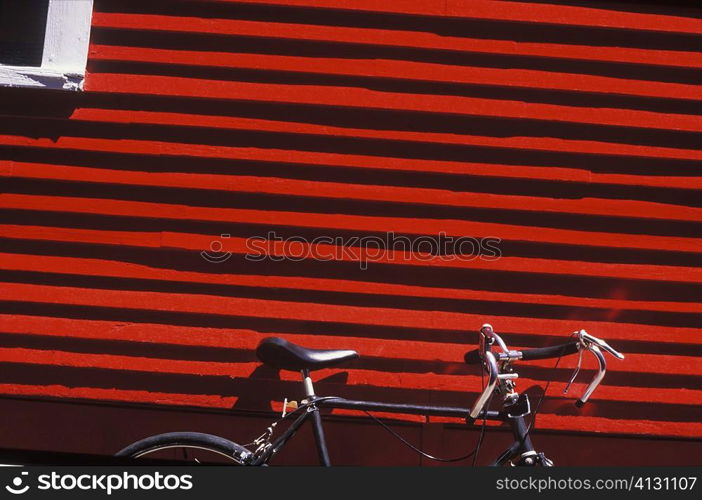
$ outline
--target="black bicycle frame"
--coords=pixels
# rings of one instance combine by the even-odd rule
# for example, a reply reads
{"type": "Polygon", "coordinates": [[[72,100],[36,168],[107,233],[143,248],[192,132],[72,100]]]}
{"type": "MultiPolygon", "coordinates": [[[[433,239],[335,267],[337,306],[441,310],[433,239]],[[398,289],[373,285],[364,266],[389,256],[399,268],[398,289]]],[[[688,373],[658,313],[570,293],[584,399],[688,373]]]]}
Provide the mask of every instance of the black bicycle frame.
{"type": "MultiPolygon", "coordinates": [[[[287,429],[278,437],[261,453],[252,459],[251,465],[260,465],[268,462],[297,432],[307,419],[312,419],[316,447],[321,465],[331,466],[320,412],[320,408],[333,408],[392,413],[465,418],[469,413],[469,408],[399,404],[367,401],[351,400],[339,397],[315,397],[308,399],[301,415],[297,417],[287,429]]],[[[517,415],[505,408],[501,411],[482,411],[479,418],[494,421],[508,422],[512,429],[515,440],[513,444],[501,454],[492,465],[503,465],[515,457],[522,457],[532,454],[536,455],[528,434],[528,429],[524,417],[529,414],[529,405],[526,395],[521,395],[519,402],[527,411],[517,415]]],[[[536,465],[535,460],[531,462],[523,462],[519,465],[536,465]]]]}

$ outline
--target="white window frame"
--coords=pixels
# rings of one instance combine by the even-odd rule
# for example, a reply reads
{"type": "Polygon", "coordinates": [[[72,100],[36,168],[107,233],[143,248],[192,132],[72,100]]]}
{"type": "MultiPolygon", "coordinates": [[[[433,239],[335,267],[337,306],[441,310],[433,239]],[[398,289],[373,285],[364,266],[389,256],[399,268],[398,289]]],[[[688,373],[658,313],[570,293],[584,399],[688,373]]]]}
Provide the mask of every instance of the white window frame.
{"type": "Polygon", "coordinates": [[[0,65],[0,86],[46,88],[78,91],[82,90],[87,62],[93,0],[49,0],[46,28],[41,67],[0,65]]]}

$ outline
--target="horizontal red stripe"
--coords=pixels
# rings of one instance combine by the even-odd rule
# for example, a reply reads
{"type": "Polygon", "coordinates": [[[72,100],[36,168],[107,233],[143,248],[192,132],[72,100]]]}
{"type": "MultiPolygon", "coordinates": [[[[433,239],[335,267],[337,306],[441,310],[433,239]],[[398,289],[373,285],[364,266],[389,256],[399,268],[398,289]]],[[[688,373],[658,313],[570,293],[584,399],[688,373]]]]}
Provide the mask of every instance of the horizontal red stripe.
{"type": "MultiPolygon", "coordinates": [[[[702,27],[698,19],[677,16],[637,13],[582,7],[509,1],[475,0],[468,2],[457,0],[428,1],[424,0],[396,0],[390,3],[380,3],[374,0],[246,0],[246,3],[252,3],[303,6],[307,7],[358,10],[451,17],[459,17],[483,19],[548,23],[566,25],[617,28],[690,33],[702,33],[702,27]]],[[[218,0],[237,3],[241,0],[218,0]]]]}
{"type": "Polygon", "coordinates": [[[367,200],[406,203],[410,200],[416,204],[462,207],[474,207],[549,212],[606,215],[616,214],[621,217],[634,217],[699,221],[702,217],[702,209],[635,200],[615,200],[596,198],[562,199],[449,191],[449,190],[325,182],[265,177],[219,175],[208,174],[140,172],[15,162],[10,171],[12,176],[27,178],[54,179],[68,181],[153,186],[165,186],[196,189],[221,190],[233,192],[261,193],[342,199],[367,200]]]}
{"type": "Polygon", "coordinates": [[[192,272],[150,267],[131,263],[110,260],[44,256],[39,259],[34,255],[0,253],[0,269],[31,271],[49,273],[64,272],[68,268],[72,274],[129,278],[181,281],[255,287],[281,288],[335,292],[419,297],[504,302],[561,305],[577,307],[610,308],[613,315],[623,310],[639,310],[695,313],[700,311],[699,304],[682,302],[647,301],[600,298],[571,297],[559,295],[531,294],[431,287],[333,279],[299,277],[192,272]]]}
{"type": "Polygon", "coordinates": [[[636,175],[620,174],[603,174],[593,173],[591,179],[592,184],[593,183],[627,185],[639,185],[657,187],[671,187],[681,189],[702,189],[702,177],[677,177],[636,175]]]}
{"type": "Polygon", "coordinates": [[[208,98],[303,104],[357,108],[367,108],[510,118],[631,127],[693,131],[702,131],[702,116],[607,108],[592,108],[489,99],[449,96],[385,92],[359,88],[310,85],[292,85],[214,80],[164,76],[100,73],[92,73],[86,79],[86,90],[97,92],[124,93],[144,95],[171,95],[208,98]]]}
{"type": "Polygon", "coordinates": [[[276,318],[280,319],[420,328],[455,330],[460,332],[473,331],[488,321],[499,331],[516,331],[539,334],[576,331],[584,327],[596,336],[609,339],[621,339],[645,341],[700,343],[699,329],[679,327],[666,327],[664,334],[659,326],[597,321],[540,319],[449,312],[349,306],[224,297],[203,295],[134,291],[123,291],[9,283],[3,283],[2,289],[3,296],[10,300],[31,302],[124,308],[139,310],[172,311],[219,315],[276,318]]]}
{"type": "MultiPolygon", "coordinates": [[[[355,369],[351,366],[332,369],[316,370],[313,375],[315,381],[343,372],[349,375],[344,384],[355,385],[370,385],[378,387],[479,393],[483,386],[480,375],[445,375],[397,372],[385,372],[355,369]]],[[[594,403],[599,400],[608,401],[621,401],[661,403],[688,405],[702,405],[702,391],[686,389],[649,388],[600,385],[590,400],[594,403]]],[[[580,374],[578,381],[571,386],[567,394],[562,393],[566,386],[566,382],[551,382],[547,396],[554,400],[573,401],[582,394],[590,380],[591,374],[580,374]]],[[[300,374],[288,371],[280,371],[281,380],[300,382],[300,374]]],[[[544,381],[519,377],[518,384],[525,388],[535,385],[542,385],[544,381]]],[[[519,366],[515,366],[515,371],[519,373],[519,366]]],[[[470,405],[470,400],[466,399],[466,406],[470,405]]]]}
{"type": "Polygon", "coordinates": [[[633,80],[619,78],[529,70],[486,68],[376,59],[318,58],[239,53],[154,49],[139,47],[127,47],[107,45],[91,45],[90,60],[110,60],[148,62],[164,64],[181,64],[216,67],[225,67],[375,77],[515,87],[555,89],[575,92],[582,91],[684,99],[702,99],[702,86],[682,84],[633,80]]]}
{"type": "MultiPolygon", "coordinates": [[[[436,235],[442,232],[449,236],[494,237],[511,240],[547,242],[589,246],[603,246],[623,248],[642,248],[647,249],[674,248],[679,251],[698,252],[702,251],[702,240],[693,238],[623,234],[542,228],[501,224],[452,220],[414,219],[344,215],[317,214],[243,209],[211,208],[129,201],[12,194],[0,194],[0,207],[9,209],[42,210],[57,212],[88,213],[143,217],[145,213],[152,217],[170,219],[219,221],[231,223],[242,222],[252,224],[281,225],[293,227],[330,228],[359,231],[436,235]]],[[[208,249],[212,236],[203,236],[201,240],[205,246],[196,249],[208,249]]],[[[173,236],[168,244],[174,244],[180,236],[173,236]]],[[[682,268],[670,269],[671,274],[678,272],[682,268]]],[[[18,227],[11,230],[16,233],[22,230],[18,227]]],[[[87,235],[100,233],[83,233],[87,235]]],[[[42,239],[47,239],[36,233],[42,239]]]]}
{"type": "Polygon", "coordinates": [[[53,350],[49,351],[20,348],[0,348],[0,363],[19,363],[60,366],[83,367],[162,373],[241,377],[248,377],[260,363],[230,363],[207,361],[191,361],[106,354],[80,353],[53,350]]]}
{"type": "Polygon", "coordinates": [[[102,231],[75,229],[64,229],[41,226],[16,226],[6,225],[0,227],[0,235],[7,238],[28,239],[50,241],[66,241],[142,247],[157,248],[162,246],[161,238],[159,233],[116,231],[102,231]],[[52,235],[46,235],[47,230],[51,231],[52,235]]]}
{"type": "Polygon", "coordinates": [[[15,396],[41,396],[55,398],[86,399],[110,401],[147,403],[163,405],[210,407],[225,408],[230,409],[240,398],[232,396],[181,394],[157,392],[141,390],[108,389],[85,387],[69,387],[58,385],[49,385],[45,386],[22,384],[0,384],[0,394],[15,396]]]}
{"type": "Polygon", "coordinates": [[[702,67],[702,59],[697,52],[565,44],[520,42],[511,40],[490,40],[475,38],[443,36],[428,32],[391,30],[283,23],[276,23],[236,20],[116,13],[94,12],[92,26],[111,28],[248,36],[252,37],[324,41],[382,46],[395,46],[495,54],[516,55],[583,60],[594,60],[667,66],[702,67]]]}
{"type": "MultiPolygon", "coordinates": [[[[527,166],[410,159],[297,151],[289,150],[246,148],[201,147],[190,145],[148,141],[60,138],[55,142],[44,139],[34,139],[15,136],[0,135],[0,144],[27,146],[51,149],[73,149],[123,153],[162,154],[202,157],[221,157],[279,163],[295,162],[315,165],[404,171],[419,171],[517,178],[527,178],[613,184],[629,184],[693,189],[701,187],[702,177],[665,176],[652,176],[621,174],[602,174],[571,168],[527,166]]],[[[10,175],[13,162],[0,159],[0,172],[10,175]]],[[[688,151],[692,158],[698,156],[702,160],[702,152],[688,151]]]]}

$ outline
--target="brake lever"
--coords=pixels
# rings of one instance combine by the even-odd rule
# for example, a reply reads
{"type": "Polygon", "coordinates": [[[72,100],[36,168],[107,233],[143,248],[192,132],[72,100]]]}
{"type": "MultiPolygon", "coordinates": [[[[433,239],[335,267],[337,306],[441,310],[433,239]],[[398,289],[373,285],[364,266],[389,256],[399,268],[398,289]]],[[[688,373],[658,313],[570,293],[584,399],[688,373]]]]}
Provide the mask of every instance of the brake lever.
{"type": "Polygon", "coordinates": [[[575,405],[580,408],[584,405],[603,379],[606,372],[606,360],[601,350],[608,352],[616,358],[621,360],[625,359],[624,355],[614,349],[605,341],[589,334],[584,329],[573,333],[578,336],[580,346],[579,349],[579,359],[577,367],[573,375],[563,391],[566,393],[579,372],[581,366],[584,350],[590,351],[595,357],[598,363],[598,372],[590,383],[581,397],[576,401],[575,405]]]}
{"type": "Polygon", "coordinates": [[[590,343],[595,344],[600,348],[608,352],[615,357],[620,360],[626,359],[624,355],[613,348],[605,341],[589,334],[585,330],[581,330],[577,333],[581,341],[590,343]]]}

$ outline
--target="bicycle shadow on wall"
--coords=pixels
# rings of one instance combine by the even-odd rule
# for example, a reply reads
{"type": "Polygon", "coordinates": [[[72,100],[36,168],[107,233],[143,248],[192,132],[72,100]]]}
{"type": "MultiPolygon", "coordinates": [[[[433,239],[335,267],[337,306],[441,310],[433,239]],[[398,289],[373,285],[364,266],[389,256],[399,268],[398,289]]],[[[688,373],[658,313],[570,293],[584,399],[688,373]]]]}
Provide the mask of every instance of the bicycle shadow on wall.
{"type": "MultiPolygon", "coordinates": [[[[263,412],[278,411],[282,408],[283,400],[273,402],[279,404],[281,408],[273,407],[272,402],[280,394],[286,394],[289,401],[298,401],[305,397],[300,392],[299,384],[295,381],[286,381],[282,379],[280,370],[261,363],[247,378],[235,378],[234,383],[246,381],[238,392],[238,399],[230,409],[235,410],[263,412]]],[[[314,381],[321,389],[331,393],[338,390],[340,386],[348,386],[349,372],[339,372],[314,381]]]]}

